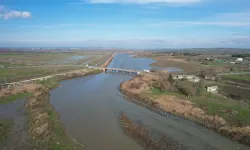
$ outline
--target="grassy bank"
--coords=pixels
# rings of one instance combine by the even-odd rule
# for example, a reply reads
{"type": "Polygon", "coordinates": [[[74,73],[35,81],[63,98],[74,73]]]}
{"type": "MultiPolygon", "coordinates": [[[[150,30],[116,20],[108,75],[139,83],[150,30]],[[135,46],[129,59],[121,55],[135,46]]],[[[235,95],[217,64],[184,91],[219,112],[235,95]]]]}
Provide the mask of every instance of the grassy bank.
{"type": "Polygon", "coordinates": [[[164,91],[157,88],[152,88],[152,87],[159,77],[152,75],[145,75],[143,76],[139,76],[121,84],[120,88],[122,92],[127,96],[136,99],[145,104],[153,108],[168,112],[175,115],[182,117],[195,122],[205,127],[213,129],[218,132],[234,140],[240,141],[240,142],[250,146],[250,111],[249,106],[241,102],[228,99],[220,95],[205,93],[199,96],[192,95],[188,97],[182,93],[177,92],[175,88],[173,88],[173,83],[169,83],[169,87],[173,91],[164,91]]]}
{"type": "MultiPolygon", "coordinates": [[[[62,149],[66,150],[79,149],[83,149],[83,146],[74,139],[70,137],[64,127],[59,120],[59,116],[49,101],[49,90],[54,88],[58,86],[60,81],[77,77],[80,77],[92,74],[100,73],[102,70],[91,70],[86,69],[82,70],[76,71],[74,73],[70,73],[66,75],[57,76],[43,81],[40,81],[35,84],[30,84],[25,86],[19,87],[14,87],[18,89],[5,89],[4,91],[5,95],[2,98],[6,103],[12,101],[19,99],[21,97],[29,96],[27,101],[26,106],[28,110],[28,122],[30,137],[30,143],[26,143],[34,149],[52,149],[56,150],[56,149],[60,150],[62,149]],[[20,91],[17,95],[6,96],[6,92],[11,94],[11,91],[20,91]],[[28,91],[33,94],[24,93],[22,91],[28,91]]],[[[4,127],[6,128],[4,129],[6,132],[9,126],[4,127]]],[[[7,136],[7,131],[5,135],[7,136]]]]}
{"type": "Polygon", "coordinates": [[[31,97],[27,104],[27,106],[30,112],[30,130],[34,140],[33,140],[35,147],[40,148],[47,146],[48,149],[53,149],[57,150],[65,149],[63,150],[79,149],[83,149],[83,146],[74,139],[70,137],[64,127],[59,120],[59,115],[52,106],[49,101],[49,90],[54,88],[58,86],[60,81],[73,78],[78,77],[84,76],[92,74],[100,73],[100,70],[93,70],[78,74],[77,73],[71,74],[73,75],[55,77],[38,83],[42,85],[42,89],[40,89],[36,92],[35,96],[31,97]]]}
{"type": "Polygon", "coordinates": [[[145,92],[147,97],[158,97],[166,95],[172,96],[176,96],[178,99],[187,100],[188,100],[194,103],[194,105],[205,110],[207,114],[212,115],[217,115],[221,117],[230,123],[230,125],[243,126],[245,126],[250,125],[250,109],[245,105],[239,102],[232,100],[226,98],[218,95],[210,94],[208,93],[203,96],[196,97],[196,96],[191,97],[187,99],[186,97],[179,93],[175,92],[170,92],[162,91],[156,88],[152,88],[151,91],[145,92]]]}

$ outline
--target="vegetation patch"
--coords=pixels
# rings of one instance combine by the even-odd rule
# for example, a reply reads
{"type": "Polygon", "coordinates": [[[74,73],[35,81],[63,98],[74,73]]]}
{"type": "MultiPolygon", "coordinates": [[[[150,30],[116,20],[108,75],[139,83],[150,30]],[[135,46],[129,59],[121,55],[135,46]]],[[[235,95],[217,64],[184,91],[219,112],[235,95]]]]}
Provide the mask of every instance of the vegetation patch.
{"type": "MultiPolygon", "coordinates": [[[[185,85],[188,81],[177,81],[173,82],[164,76],[160,76],[145,75],[143,76],[137,77],[126,82],[122,83],[120,87],[122,92],[126,95],[138,100],[145,104],[148,104],[152,108],[171,113],[175,115],[180,116],[195,122],[209,128],[213,129],[222,134],[233,139],[241,142],[249,146],[250,140],[250,110],[248,105],[241,102],[229,99],[219,94],[208,93],[204,88],[202,83],[188,83],[189,84],[186,88],[195,87],[192,94],[188,94],[184,92],[179,89],[178,84],[182,83],[185,85]],[[136,89],[130,87],[131,83],[140,83],[141,86],[136,89]],[[172,91],[168,89],[173,89],[173,87],[178,87],[176,91],[172,91]],[[165,86],[154,86],[156,85],[163,85],[165,86]],[[160,83],[166,83],[168,84],[157,84],[160,83]],[[167,86],[164,85],[171,85],[172,87],[167,86]],[[166,79],[161,79],[163,77],[166,79]]],[[[184,85],[182,89],[186,90],[184,85]]]]}
{"type": "Polygon", "coordinates": [[[120,117],[120,124],[125,134],[133,138],[134,139],[147,150],[183,150],[188,149],[182,145],[177,141],[168,136],[153,130],[148,127],[145,126],[145,125],[134,122],[130,120],[129,119],[123,112],[120,117]]]}
{"type": "Polygon", "coordinates": [[[7,138],[9,134],[9,133],[11,130],[13,123],[12,121],[8,120],[0,120],[0,143],[4,142],[7,138]]]}
{"type": "Polygon", "coordinates": [[[3,96],[0,100],[0,104],[5,104],[15,101],[19,99],[21,99],[25,97],[31,96],[33,94],[25,92],[23,93],[19,93],[17,94],[4,97],[3,96]]]}
{"type": "Polygon", "coordinates": [[[228,79],[241,80],[245,81],[249,81],[250,84],[250,75],[224,75],[223,78],[228,79]]]}

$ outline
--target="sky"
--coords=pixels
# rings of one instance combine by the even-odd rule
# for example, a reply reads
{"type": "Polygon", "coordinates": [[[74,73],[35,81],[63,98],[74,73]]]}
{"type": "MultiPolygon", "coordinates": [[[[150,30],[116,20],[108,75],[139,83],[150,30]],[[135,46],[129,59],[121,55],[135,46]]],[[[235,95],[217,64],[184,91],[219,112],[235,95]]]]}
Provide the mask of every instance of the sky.
{"type": "Polygon", "coordinates": [[[206,48],[221,47],[250,48],[250,0],[39,0],[0,0],[0,47],[93,47],[151,49],[154,48],[206,48]]]}

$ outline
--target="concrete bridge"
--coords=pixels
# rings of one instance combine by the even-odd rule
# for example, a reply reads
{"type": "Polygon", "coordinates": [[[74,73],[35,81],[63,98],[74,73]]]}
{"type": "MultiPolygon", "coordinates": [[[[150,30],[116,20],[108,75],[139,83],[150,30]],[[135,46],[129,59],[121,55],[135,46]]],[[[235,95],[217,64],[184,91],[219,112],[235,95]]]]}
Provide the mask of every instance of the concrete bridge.
{"type": "MultiPolygon", "coordinates": [[[[5,88],[9,88],[17,86],[22,86],[24,84],[31,83],[35,83],[36,81],[40,81],[44,80],[57,76],[66,75],[70,73],[74,73],[76,71],[72,71],[70,72],[62,73],[51,75],[46,76],[42,77],[35,78],[21,81],[8,83],[2,84],[0,84],[0,89],[5,88]]],[[[122,69],[118,68],[104,68],[92,66],[90,66],[87,68],[94,69],[101,69],[99,70],[103,69],[104,72],[119,73],[124,73],[133,75],[137,75],[141,74],[141,72],[137,70],[122,69]]]]}
{"type": "Polygon", "coordinates": [[[122,73],[130,74],[137,75],[138,75],[142,72],[135,70],[124,69],[118,68],[103,68],[104,71],[107,72],[122,73]]]}

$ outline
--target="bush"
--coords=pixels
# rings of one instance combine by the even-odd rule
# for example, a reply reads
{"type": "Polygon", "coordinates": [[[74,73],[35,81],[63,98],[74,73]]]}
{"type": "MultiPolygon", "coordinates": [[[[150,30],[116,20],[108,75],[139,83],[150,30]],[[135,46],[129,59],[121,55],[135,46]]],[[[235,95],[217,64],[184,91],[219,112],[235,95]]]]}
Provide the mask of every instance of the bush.
{"type": "Polygon", "coordinates": [[[192,85],[192,83],[188,81],[184,81],[182,82],[178,82],[176,85],[177,88],[179,92],[187,96],[187,97],[194,96],[196,93],[196,87],[192,85]]]}
{"type": "Polygon", "coordinates": [[[169,82],[169,76],[168,76],[165,74],[160,74],[158,79],[154,82],[152,86],[155,88],[157,88],[161,90],[162,91],[176,91],[176,89],[174,85],[172,84],[174,83],[169,82]]]}

